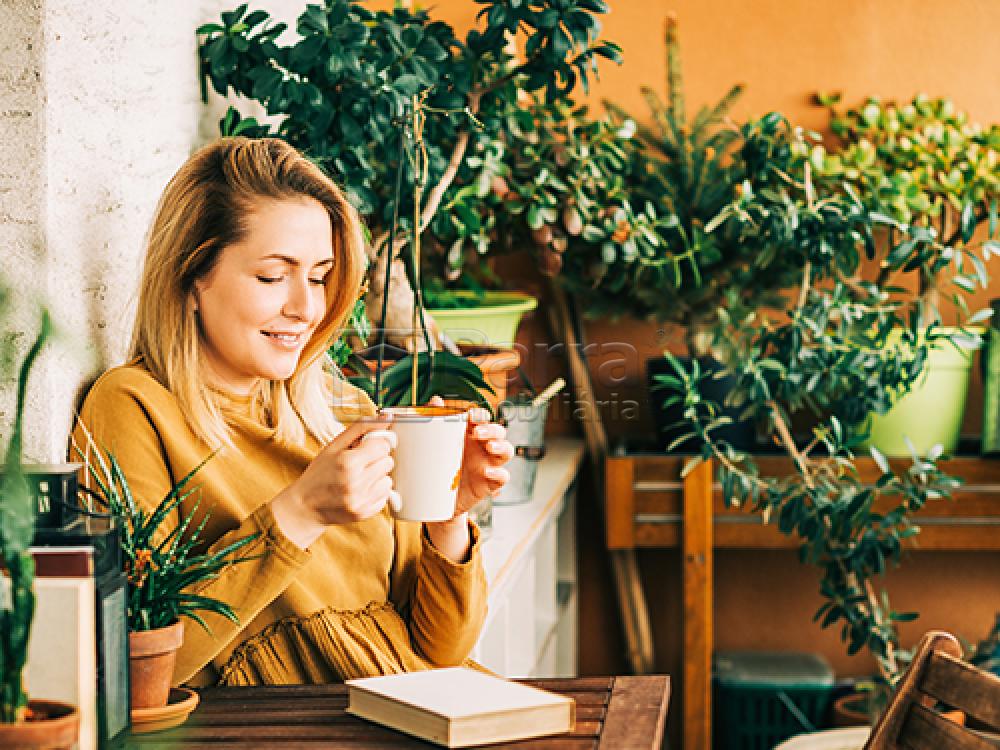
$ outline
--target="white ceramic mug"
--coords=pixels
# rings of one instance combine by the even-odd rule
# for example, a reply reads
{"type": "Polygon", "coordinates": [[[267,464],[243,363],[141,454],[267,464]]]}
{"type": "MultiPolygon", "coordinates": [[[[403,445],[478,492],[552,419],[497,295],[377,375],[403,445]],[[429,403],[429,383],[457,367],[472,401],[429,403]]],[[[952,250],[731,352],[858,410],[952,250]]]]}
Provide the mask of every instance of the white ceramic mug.
{"type": "Polygon", "coordinates": [[[394,467],[391,473],[394,489],[388,500],[396,519],[412,521],[446,521],[454,516],[468,421],[468,412],[457,407],[419,407],[392,407],[382,410],[392,416],[389,430],[376,430],[366,434],[362,440],[381,438],[389,440],[394,455],[394,467]]]}

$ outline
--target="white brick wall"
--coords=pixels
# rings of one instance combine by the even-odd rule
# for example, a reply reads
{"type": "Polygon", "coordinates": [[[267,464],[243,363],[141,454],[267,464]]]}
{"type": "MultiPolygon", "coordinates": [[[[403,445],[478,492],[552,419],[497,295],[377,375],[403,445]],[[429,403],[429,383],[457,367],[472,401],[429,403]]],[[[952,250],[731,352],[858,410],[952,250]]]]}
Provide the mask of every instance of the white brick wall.
{"type": "MultiPolygon", "coordinates": [[[[166,181],[196,146],[216,133],[219,104],[209,112],[200,101],[194,28],[239,3],[216,0],[103,0],[97,4],[75,0],[0,0],[0,273],[17,287],[18,299],[12,326],[23,343],[34,331],[32,299],[48,303],[64,336],[45,355],[31,382],[25,449],[28,457],[39,461],[62,460],[74,409],[84,388],[101,371],[122,361],[128,346],[144,237],[155,203],[166,181]]],[[[0,407],[0,435],[7,436],[13,404],[12,377],[5,372],[0,407]]],[[[272,1],[256,5],[292,20],[306,3],[272,1]]]]}

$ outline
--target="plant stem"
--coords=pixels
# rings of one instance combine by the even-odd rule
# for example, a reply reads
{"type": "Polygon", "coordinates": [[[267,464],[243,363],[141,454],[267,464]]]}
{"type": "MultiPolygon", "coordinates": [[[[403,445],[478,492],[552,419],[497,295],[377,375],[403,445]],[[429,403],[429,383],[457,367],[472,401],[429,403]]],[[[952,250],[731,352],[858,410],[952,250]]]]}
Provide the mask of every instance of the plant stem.
{"type": "Polygon", "coordinates": [[[798,449],[778,405],[774,400],[767,401],[767,406],[771,413],[776,429],[785,448],[792,457],[807,487],[810,491],[814,489],[814,481],[809,469],[809,461],[798,449]]]}
{"type": "Polygon", "coordinates": [[[801,314],[807,300],[810,287],[812,266],[811,261],[807,260],[804,265],[803,272],[803,280],[800,288],[800,292],[796,308],[795,317],[798,318],[801,314]]]}
{"type": "MultiPolygon", "coordinates": [[[[865,594],[868,601],[871,614],[877,625],[882,626],[884,623],[881,617],[880,611],[877,605],[877,598],[870,579],[865,581],[865,594]]],[[[896,675],[898,671],[893,643],[889,639],[886,644],[887,653],[885,658],[888,666],[883,666],[880,659],[878,660],[884,676],[888,679],[889,675],[896,675]]]]}
{"type": "MultiPolygon", "coordinates": [[[[415,302],[412,315],[412,329],[415,336],[420,320],[422,307],[420,273],[420,239],[422,231],[421,222],[421,200],[424,166],[424,158],[422,137],[423,115],[420,109],[420,101],[415,94],[412,98],[412,126],[414,137],[414,224],[412,248],[412,255],[415,302]]],[[[419,376],[418,367],[419,359],[415,338],[411,372],[411,405],[416,407],[419,399],[419,376]]],[[[427,351],[429,356],[432,348],[427,351]]]]}
{"type": "Polygon", "coordinates": [[[405,142],[406,134],[405,130],[400,136],[396,177],[394,194],[396,198],[393,208],[393,214],[388,235],[387,243],[384,237],[377,241],[376,247],[384,247],[386,253],[382,305],[377,351],[377,359],[375,377],[375,402],[378,409],[382,408],[382,390],[381,386],[383,369],[384,352],[386,339],[386,321],[390,288],[391,271],[396,249],[395,244],[395,235],[398,223],[399,197],[401,193],[402,176],[405,153],[405,142]]]}
{"type": "MultiPolygon", "coordinates": [[[[808,467],[808,461],[799,451],[795,444],[790,431],[776,403],[772,400],[767,404],[784,447],[792,457],[808,489],[812,491],[815,487],[815,480],[808,467]]],[[[864,583],[865,603],[859,602],[858,606],[861,611],[870,615],[878,625],[882,624],[879,612],[878,601],[870,582],[867,578],[864,583]]],[[[883,664],[881,659],[878,660],[880,670],[887,679],[890,674],[896,674],[896,664],[894,651],[891,642],[887,644],[887,664],[883,664]]],[[[836,564],[848,585],[859,588],[859,582],[856,574],[848,570],[842,560],[838,559],[836,564]]],[[[820,519],[827,531],[831,530],[830,519],[822,515],[820,519]]]]}
{"type": "MultiPolygon", "coordinates": [[[[430,192],[423,210],[420,216],[420,231],[422,232],[430,222],[437,211],[444,194],[453,182],[462,163],[471,132],[467,129],[459,134],[446,168],[438,182],[430,192]]],[[[481,93],[474,91],[469,94],[469,102],[466,110],[473,116],[478,112],[481,93]]]]}

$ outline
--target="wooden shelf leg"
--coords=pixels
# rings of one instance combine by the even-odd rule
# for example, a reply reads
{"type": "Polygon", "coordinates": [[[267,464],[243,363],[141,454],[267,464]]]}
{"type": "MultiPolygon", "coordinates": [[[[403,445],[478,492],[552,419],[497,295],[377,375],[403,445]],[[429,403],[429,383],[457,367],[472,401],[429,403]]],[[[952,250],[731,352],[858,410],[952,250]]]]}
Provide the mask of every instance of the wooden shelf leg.
{"type": "Polygon", "coordinates": [[[650,674],[653,670],[653,649],[650,622],[635,551],[634,549],[614,549],[609,551],[621,618],[625,633],[630,669],[634,675],[650,674]]]}
{"type": "Polygon", "coordinates": [[[683,592],[684,602],[683,703],[682,744],[683,750],[705,750],[711,747],[711,661],[713,641],[713,517],[712,509],[713,474],[711,461],[704,461],[685,477],[683,495],[683,592]]]}

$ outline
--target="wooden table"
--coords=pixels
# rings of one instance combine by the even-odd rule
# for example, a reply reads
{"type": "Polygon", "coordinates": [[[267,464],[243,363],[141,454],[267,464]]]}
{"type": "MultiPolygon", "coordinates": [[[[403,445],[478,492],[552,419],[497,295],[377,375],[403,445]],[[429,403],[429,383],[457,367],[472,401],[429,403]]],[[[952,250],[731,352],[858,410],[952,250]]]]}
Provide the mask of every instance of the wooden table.
{"type": "MultiPolygon", "coordinates": [[[[379,748],[424,748],[433,746],[403,734],[346,714],[346,687],[342,685],[206,689],[201,695],[201,703],[185,725],[175,730],[132,737],[125,742],[128,748],[218,748],[225,747],[268,748],[324,747],[379,748]]],[[[602,748],[617,750],[661,750],[669,695],[669,677],[662,676],[527,679],[525,683],[573,697],[577,703],[577,721],[574,733],[489,747],[500,747],[565,749],[602,748]]]]}

